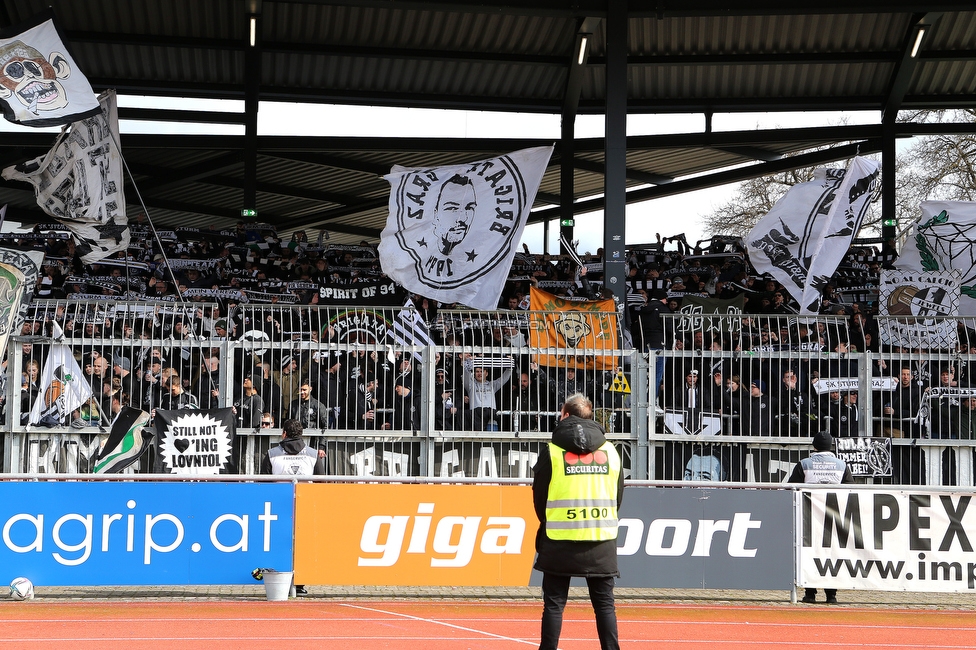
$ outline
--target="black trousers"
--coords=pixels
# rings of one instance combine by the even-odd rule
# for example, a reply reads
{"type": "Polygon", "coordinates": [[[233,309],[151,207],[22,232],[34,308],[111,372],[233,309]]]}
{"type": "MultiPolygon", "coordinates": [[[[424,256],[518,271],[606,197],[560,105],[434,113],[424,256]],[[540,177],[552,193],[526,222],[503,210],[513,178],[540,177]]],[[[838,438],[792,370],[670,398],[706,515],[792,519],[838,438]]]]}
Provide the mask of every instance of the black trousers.
{"type": "MultiPolygon", "coordinates": [[[[563,618],[563,613],[567,600],[571,580],[570,576],[553,575],[546,573],[543,578],[542,585],[544,605],[541,630],[540,650],[557,650],[563,618]]],[[[586,577],[590,599],[595,613],[598,634],[602,650],[619,650],[618,634],[613,591],[614,577],[586,577]]]]}

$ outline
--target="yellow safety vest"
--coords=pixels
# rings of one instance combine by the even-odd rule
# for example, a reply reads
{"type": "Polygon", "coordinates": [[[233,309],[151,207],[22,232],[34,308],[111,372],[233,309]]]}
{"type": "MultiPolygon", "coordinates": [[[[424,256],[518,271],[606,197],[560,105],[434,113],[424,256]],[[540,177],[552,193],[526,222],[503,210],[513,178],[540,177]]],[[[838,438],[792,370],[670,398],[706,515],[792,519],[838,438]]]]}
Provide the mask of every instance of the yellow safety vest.
{"type": "Polygon", "coordinates": [[[608,440],[595,452],[581,456],[549,443],[552,472],[546,504],[546,536],[552,540],[597,541],[615,539],[617,535],[617,488],[621,466],[619,455],[613,445],[608,440]]]}

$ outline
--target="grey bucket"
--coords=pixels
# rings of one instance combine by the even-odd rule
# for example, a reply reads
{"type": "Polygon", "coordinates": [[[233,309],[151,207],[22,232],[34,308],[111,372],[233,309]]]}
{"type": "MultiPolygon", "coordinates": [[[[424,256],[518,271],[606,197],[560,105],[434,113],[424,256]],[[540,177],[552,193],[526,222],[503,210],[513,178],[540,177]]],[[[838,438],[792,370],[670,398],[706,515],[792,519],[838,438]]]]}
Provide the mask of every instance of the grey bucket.
{"type": "Polygon", "coordinates": [[[292,571],[282,572],[265,570],[263,573],[263,581],[265,586],[267,599],[269,601],[287,601],[292,587],[293,575],[292,571]]]}

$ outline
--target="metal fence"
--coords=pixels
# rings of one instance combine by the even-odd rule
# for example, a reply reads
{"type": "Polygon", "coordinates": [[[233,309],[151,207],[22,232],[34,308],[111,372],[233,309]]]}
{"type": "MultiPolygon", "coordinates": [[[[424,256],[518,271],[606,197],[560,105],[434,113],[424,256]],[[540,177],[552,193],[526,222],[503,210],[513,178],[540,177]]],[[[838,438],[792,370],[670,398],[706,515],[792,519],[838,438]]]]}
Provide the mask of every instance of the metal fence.
{"type": "MultiPolygon", "coordinates": [[[[721,315],[664,316],[665,349],[652,352],[608,350],[584,344],[558,347],[543,336],[538,314],[521,311],[478,312],[264,305],[36,301],[22,333],[10,340],[5,387],[3,471],[37,474],[87,472],[107,435],[114,413],[125,404],[146,410],[233,407],[236,426],[232,465],[236,473],[256,474],[266,451],[279,440],[283,418],[295,417],[304,424],[309,442],[325,452],[330,475],[529,478],[541,444],[546,444],[565,396],[581,391],[593,401],[597,417],[621,450],[627,476],[637,479],[783,482],[797,461],[810,452],[810,435],[827,429],[863,483],[973,485],[973,439],[976,428],[976,359],[968,341],[976,342],[976,326],[968,320],[877,319],[873,328],[859,318],[721,315]],[[84,378],[92,396],[70,413],[58,411],[56,395],[43,380],[53,360],[84,378]]],[[[149,454],[129,471],[144,473],[160,470],[149,454]]],[[[592,313],[596,328],[611,326],[613,315],[592,313]]]]}
{"type": "Polygon", "coordinates": [[[677,314],[666,317],[667,348],[653,358],[655,376],[660,378],[656,418],[650,419],[650,473],[652,478],[780,482],[787,479],[793,465],[810,452],[810,436],[827,430],[835,437],[836,451],[847,460],[859,482],[922,485],[973,485],[973,440],[976,429],[976,362],[970,343],[976,344],[974,319],[876,318],[872,323],[862,317],[820,317],[677,314]]]}
{"type": "MultiPolygon", "coordinates": [[[[447,312],[428,314],[402,309],[231,305],[226,311],[211,303],[172,304],[43,301],[34,304],[22,336],[13,337],[9,349],[10,367],[23,378],[20,390],[10,381],[6,388],[4,470],[34,473],[88,471],[115,413],[125,404],[146,410],[233,407],[236,427],[232,466],[241,473],[256,473],[267,449],[278,441],[284,418],[300,419],[310,442],[326,452],[328,470],[333,475],[530,477],[539,446],[547,441],[564,397],[580,391],[591,397],[598,415],[629,460],[636,430],[629,395],[613,388],[626,357],[620,351],[588,348],[555,349],[531,312],[447,312]],[[42,376],[49,361],[66,362],[69,357],[91,390],[91,398],[72,412],[61,412],[42,376]],[[64,335],[55,340],[55,323],[64,335]]],[[[614,315],[587,314],[596,331],[616,322],[614,315]]],[[[159,470],[147,455],[133,471],[159,470]]]]}

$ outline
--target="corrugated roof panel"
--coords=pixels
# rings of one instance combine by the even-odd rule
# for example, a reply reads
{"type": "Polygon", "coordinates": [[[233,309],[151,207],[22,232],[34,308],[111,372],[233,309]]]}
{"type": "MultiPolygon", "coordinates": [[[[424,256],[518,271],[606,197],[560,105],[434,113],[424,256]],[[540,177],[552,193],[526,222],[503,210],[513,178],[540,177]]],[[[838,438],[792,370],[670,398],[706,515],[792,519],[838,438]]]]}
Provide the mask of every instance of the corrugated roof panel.
{"type": "Polygon", "coordinates": [[[917,70],[913,78],[911,93],[919,96],[953,94],[976,94],[976,60],[967,62],[953,62],[923,63],[917,70]]]}
{"type": "Polygon", "coordinates": [[[630,19],[628,50],[633,54],[722,54],[732,56],[737,54],[806,52],[810,53],[883,51],[900,48],[907,22],[905,14],[837,14],[742,16],[675,17],[630,19]]]}
{"type": "Polygon", "coordinates": [[[958,50],[962,52],[971,51],[976,43],[976,11],[966,12],[945,12],[932,30],[927,33],[924,39],[921,50],[923,54],[930,51],[951,50],[958,50]]]}
{"type": "Polygon", "coordinates": [[[176,37],[235,39],[246,40],[248,26],[243,2],[195,0],[85,0],[31,0],[27,2],[6,3],[14,21],[26,20],[49,7],[54,9],[57,20],[62,29],[107,33],[118,32],[155,36],[168,35],[176,37]]]}
{"type": "Polygon", "coordinates": [[[275,2],[266,4],[263,15],[264,39],[283,42],[380,47],[394,47],[420,50],[477,51],[501,53],[563,54],[568,56],[573,45],[571,38],[576,29],[574,20],[568,17],[512,15],[473,5],[464,11],[432,10],[344,6],[331,6],[308,3],[275,2]]]}
{"type": "Polygon", "coordinates": [[[87,76],[100,79],[152,79],[154,84],[162,83],[185,84],[240,84],[243,76],[243,54],[224,50],[176,48],[117,44],[109,46],[83,42],[75,45],[73,49],[87,76]]]}
{"type": "Polygon", "coordinates": [[[263,74],[266,83],[280,87],[311,88],[329,88],[337,92],[362,92],[411,95],[422,93],[442,96],[480,96],[559,100],[565,88],[566,68],[551,66],[535,66],[521,67],[515,64],[468,61],[435,61],[391,57],[317,56],[277,53],[266,55],[263,74]]]}
{"type": "Polygon", "coordinates": [[[893,66],[885,64],[847,64],[809,65],[784,64],[780,65],[741,66],[729,65],[695,66],[644,66],[629,75],[631,96],[662,100],[682,98],[695,99],[770,98],[799,97],[816,98],[834,95],[879,95],[885,91],[889,74],[893,66]]]}

